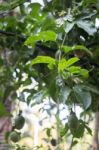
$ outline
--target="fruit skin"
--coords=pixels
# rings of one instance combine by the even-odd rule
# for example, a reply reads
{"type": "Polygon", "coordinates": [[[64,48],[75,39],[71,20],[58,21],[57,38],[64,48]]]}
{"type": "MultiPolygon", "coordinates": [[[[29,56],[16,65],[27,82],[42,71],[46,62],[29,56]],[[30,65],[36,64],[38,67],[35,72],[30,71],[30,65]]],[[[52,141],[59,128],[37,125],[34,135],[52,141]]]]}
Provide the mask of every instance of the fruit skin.
{"type": "Polygon", "coordinates": [[[17,131],[12,131],[9,136],[9,139],[15,143],[19,141],[20,139],[20,133],[15,132],[17,131]]]}
{"type": "Polygon", "coordinates": [[[77,132],[77,130],[79,126],[79,121],[76,115],[73,111],[71,111],[70,116],[68,118],[68,125],[70,129],[70,130],[73,134],[76,130],[77,132]]]}
{"type": "Polygon", "coordinates": [[[20,129],[18,130],[22,129],[25,123],[25,118],[24,117],[19,115],[17,118],[16,116],[14,128],[16,129],[20,129]]]}

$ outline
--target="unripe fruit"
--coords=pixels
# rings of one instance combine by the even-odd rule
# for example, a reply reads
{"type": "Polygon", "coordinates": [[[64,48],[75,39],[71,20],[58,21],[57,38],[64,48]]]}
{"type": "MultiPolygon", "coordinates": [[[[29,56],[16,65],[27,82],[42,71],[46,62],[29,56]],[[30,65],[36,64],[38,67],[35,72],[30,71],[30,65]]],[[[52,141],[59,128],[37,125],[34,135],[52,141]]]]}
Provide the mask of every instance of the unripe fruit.
{"type": "Polygon", "coordinates": [[[20,140],[20,133],[15,132],[17,131],[12,131],[9,136],[9,138],[12,142],[16,143],[17,142],[20,140]]]}
{"type": "Polygon", "coordinates": [[[25,118],[24,117],[19,115],[20,116],[16,117],[15,122],[15,129],[20,129],[18,130],[22,129],[25,123],[25,118]]]}
{"type": "Polygon", "coordinates": [[[73,133],[78,129],[79,125],[79,121],[76,115],[73,111],[71,111],[70,116],[68,118],[68,125],[70,129],[71,132],[73,133]]]}

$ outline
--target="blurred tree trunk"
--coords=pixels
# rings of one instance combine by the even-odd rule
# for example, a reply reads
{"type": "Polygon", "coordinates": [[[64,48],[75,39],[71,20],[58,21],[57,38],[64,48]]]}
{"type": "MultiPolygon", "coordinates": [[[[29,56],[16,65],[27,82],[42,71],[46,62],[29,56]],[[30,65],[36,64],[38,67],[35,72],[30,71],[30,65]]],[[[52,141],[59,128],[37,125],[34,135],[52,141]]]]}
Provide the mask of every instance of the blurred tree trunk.
{"type": "MultiPolygon", "coordinates": [[[[7,116],[9,117],[4,117],[0,118],[0,150],[4,150],[8,148],[7,141],[5,139],[5,134],[10,131],[11,131],[12,128],[11,117],[7,116]]],[[[10,97],[6,100],[5,105],[5,107],[8,112],[11,112],[11,105],[12,107],[10,97]]]]}
{"type": "Polygon", "coordinates": [[[95,128],[93,140],[93,150],[99,150],[99,140],[98,136],[99,126],[99,110],[97,113],[96,111],[95,118],[95,128]]]}

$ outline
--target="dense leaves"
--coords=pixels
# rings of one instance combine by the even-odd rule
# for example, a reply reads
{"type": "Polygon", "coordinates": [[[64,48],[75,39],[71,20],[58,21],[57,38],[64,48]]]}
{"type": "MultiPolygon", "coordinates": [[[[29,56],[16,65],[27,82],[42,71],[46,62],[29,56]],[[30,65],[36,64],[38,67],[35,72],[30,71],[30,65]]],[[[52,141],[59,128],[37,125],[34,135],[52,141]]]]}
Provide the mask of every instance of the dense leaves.
{"type": "MultiPolygon", "coordinates": [[[[97,111],[99,103],[96,99],[99,99],[99,65],[98,61],[99,55],[99,28],[96,24],[96,21],[99,17],[99,2],[94,0],[76,0],[75,2],[72,0],[63,1],[52,0],[50,1],[44,0],[44,5],[42,5],[38,2],[34,3],[29,1],[25,3],[26,1],[13,0],[1,3],[0,4],[0,46],[0,96],[1,100],[0,107],[0,117],[8,115],[5,106],[6,101],[10,98],[11,103],[17,98],[20,101],[26,102],[28,105],[33,106],[44,102],[49,97],[55,106],[62,104],[70,109],[74,106],[79,105],[87,115],[87,110],[93,111],[97,111]],[[24,87],[19,96],[15,92],[20,89],[20,87],[24,87]]],[[[73,134],[74,137],[79,138],[83,136],[85,129],[91,134],[91,131],[83,120],[79,120],[79,124],[78,131],[73,134]]],[[[60,134],[63,136],[67,135],[69,128],[67,122],[64,128],[61,124],[60,127],[60,134]]],[[[77,141],[73,141],[72,145],[77,144],[77,141]]],[[[50,132],[49,129],[47,135],[50,136],[50,132]]]]}

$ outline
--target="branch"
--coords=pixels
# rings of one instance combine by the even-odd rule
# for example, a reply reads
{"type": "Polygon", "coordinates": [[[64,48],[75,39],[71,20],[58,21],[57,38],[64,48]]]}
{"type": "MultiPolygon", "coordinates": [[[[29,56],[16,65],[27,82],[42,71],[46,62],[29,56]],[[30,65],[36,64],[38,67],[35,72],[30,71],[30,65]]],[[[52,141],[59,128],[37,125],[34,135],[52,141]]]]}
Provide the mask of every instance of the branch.
{"type": "Polygon", "coordinates": [[[23,40],[26,40],[26,37],[15,33],[6,31],[0,30],[0,34],[2,35],[9,36],[15,36],[23,40]]]}

